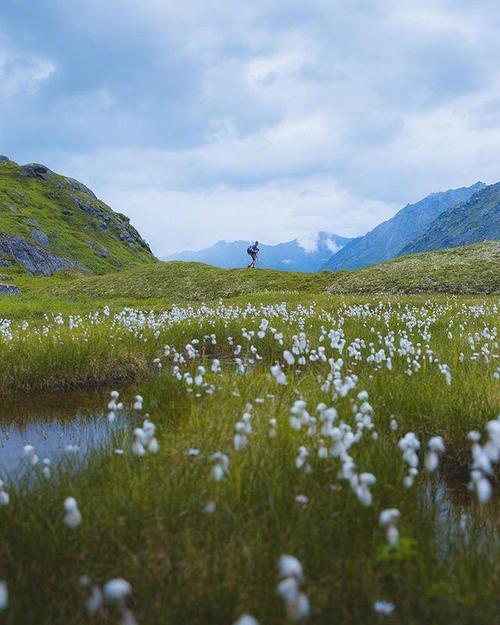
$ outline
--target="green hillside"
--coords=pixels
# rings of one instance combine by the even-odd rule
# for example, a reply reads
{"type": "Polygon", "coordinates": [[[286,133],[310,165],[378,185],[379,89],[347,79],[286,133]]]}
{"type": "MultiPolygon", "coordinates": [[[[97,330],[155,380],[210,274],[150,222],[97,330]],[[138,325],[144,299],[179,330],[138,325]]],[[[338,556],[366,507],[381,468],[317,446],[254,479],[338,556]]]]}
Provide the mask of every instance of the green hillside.
{"type": "Polygon", "coordinates": [[[147,244],[130,224],[126,216],[115,212],[78,181],[57,174],[42,165],[34,164],[20,166],[5,157],[0,157],[0,274],[22,273],[50,275],[56,271],[71,269],[100,273],[125,269],[155,260],[147,244]]]}
{"type": "Polygon", "coordinates": [[[315,274],[284,272],[273,270],[250,270],[244,269],[226,270],[199,263],[169,262],[139,267],[111,275],[90,277],[55,283],[50,292],[60,297],[106,299],[119,298],[148,299],[166,298],[172,301],[205,301],[266,292],[330,293],[340,294],[357,293],[424,293],[428,292],[459,293],[500,293],[500,243],[494,242],[460,248],[397,258],[375,266],[354,272],[343,271],[334,273],[326,272],[315,274]]]}

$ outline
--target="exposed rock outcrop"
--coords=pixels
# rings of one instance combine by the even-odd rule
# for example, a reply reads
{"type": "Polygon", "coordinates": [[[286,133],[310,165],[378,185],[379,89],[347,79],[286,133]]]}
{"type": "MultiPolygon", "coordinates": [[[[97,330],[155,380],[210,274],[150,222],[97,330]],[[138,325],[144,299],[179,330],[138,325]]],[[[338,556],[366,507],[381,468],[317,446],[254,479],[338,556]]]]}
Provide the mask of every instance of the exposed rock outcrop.
{"type": "Polygon", "coordinates": [[[0,251],[8,255],[17,262],[31,275],[42,275],[49,276],[56,272],[69,269],[76,269],[85,270],[84,266],[59,256],[27,242],[23,237],[15,236],[0,236],[0,251]]]}
{"type": "Polygon", "coordinates": [[[0,296],[5,295],[12,295],[17,296],[21,294],[21,292],[18,286],[17,285],[5,284],[1,284],[0,282],[0,296]]]}
{"type": "Polygon", "coordinates": [[[46,180],[54,174],[50,169],[43,165],[38,163],[30,163],[20,167],[21,174],[26,177],[37,178],[41,180],[46,180]]]}
{"type": "Polygon", "coordinates": [[[32,275],[47,275],[69,268],[76,268],[99,273],[127,268],[144,263],[156,261],[147,243],[130,223],[128,217],[113,210],[96,196],[94,192],[76,179],[64,176],[39,163],[20,165],[3,156],[0,161],[0,258],[14,262],[32,275]]]}
{"type": "Polygon", "coordinates": [[[75,179],[69,177],[65,177],[63,182],[60,184],[61,188],[69,187],[70,188],[79,191],[88,195],[92,198],[97,200],[97,196],[87,186],[80,182],[75,179]]]}
{"type": "Polygon", "coordinates": [[[40,246],[46,249],[48,249],[49,245],[49,241],[48,237],[45,232],[44,232],[40,229],[34,229],[32,232],[32,237],[35,242],[40,246]]]}

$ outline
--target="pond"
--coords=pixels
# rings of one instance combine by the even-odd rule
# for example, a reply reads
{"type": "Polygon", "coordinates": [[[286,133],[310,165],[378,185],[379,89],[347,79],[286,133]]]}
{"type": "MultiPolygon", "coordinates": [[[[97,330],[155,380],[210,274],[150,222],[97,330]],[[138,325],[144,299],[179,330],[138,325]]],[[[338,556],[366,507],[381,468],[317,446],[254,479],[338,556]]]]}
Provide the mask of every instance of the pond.
{"type": "MultiPolygon", "coordinates": [[[[41,462],[47,457],[53,462],[69,455],[82,460],[91,448],[108,443],[116,424],[110,427],[106,417],[110,391],[102,390],[91,391],[74,391],[62,393],[41,393],[0,399],[0,475],[14,479],[29,463],[24,451],[24,446],[33,445],[41,462]]],[[[119,423],[127,423],[126,417],[122,417],[119,423]]]]}

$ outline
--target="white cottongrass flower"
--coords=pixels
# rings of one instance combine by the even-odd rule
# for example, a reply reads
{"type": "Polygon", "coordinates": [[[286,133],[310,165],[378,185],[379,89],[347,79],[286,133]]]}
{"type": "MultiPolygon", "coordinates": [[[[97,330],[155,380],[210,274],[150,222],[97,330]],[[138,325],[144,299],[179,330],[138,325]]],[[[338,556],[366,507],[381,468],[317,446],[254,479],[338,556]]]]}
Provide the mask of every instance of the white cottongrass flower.
{"type": "Polygon", "coordinates": [[[439,464],[439,460],[440,454],[444,453],[445,449],[443,440],[441,436],[433,436],[428,442],[428,451],[425,458],[425,466],[428,472],[432,472],[436,470],[439,464]]]}
{"type": "Polygon", "coordinates": [[[209,457],[214,463],[211,473],[214,480],[216,481],[220,481],[228,474],[229,464],[229,459],[227,455],[220,452],[216,452],[209,457]]]}
{"type": "Polygon", "coordinates": [[[131,611],[127,608],[126,603],[132,592],[132,588],[129,582],[121,578],[116,578],[105,583],[103,587],[103,593],[105,598],[108,602],[116,605],[121,613],[122,621],[122,625],[137,625],[136,619],[131,611]]]}
{"type": "Polygon", "coordinates": [[[45,478],[49,479],[51,474],[50,470],[50,466],[51,462],[49,458],[44,458],[43,461],[43,467],[42,472],[45,478]]]}
{"type": "Polygon", "coordinates": [[[258,621],[252,616],[248,614],[245,613],[240,616],[234,623],[234,625],[259,625],[258,621]]]}
{"type": "Polygon", "coordinates": [[[66,513],[64,517],[64,522],[69,528],[73,529],[77,527],[81,524],[82,520],[82,516],[78,508],[78,505],[76,501],[73,497],[68,497],[64,502],[64,508],[66,513]]]}
{"type": "Polygon", "coordinates": [[[157,453],[159,450],[159,445],[157,440],[155,437],[156,426],[149,420],[145,418],[142,428],[135,428],[134,433],[135,439],[132,445],[132,451],[135,455],[144,456],[147,450],[150,453],[157,453]]]}
{"type": "Polygon", "coordinates": [[[39,463],[39,458],[37,454],[36,455],[36,450],[34,446],[30,445],[25,445],[23,449],[24,454],[28,460],[31,465],[34,466],[39,463]]]}
{"type": "Polygon", "coordinates": [[[103,589],[104,595],[107,600],[113,602],[119,603],[124,602],[126,598],[130,596],[132,592],[132,588],[130,583],[122,578],[116,578],[110,580],[104,584],[103,589]]]}
{"type": "Polygon", "coordinates": [[[300,494],[295,497],[295,501],[300,504],[304,506],[308,505],[309,499],[306,495],[302,494],[300,494]]]}
{"type": "Polygon", "coordinates": [[[387,601],[380,600],[374,602],[373,607],[376,612],[385,616],[390,616],[394,611],[396,606],[392,603],[387,601]]]}
{"type": "Polygon", "coordinates": [[[302,566],[300,562],[296,557],[289,555],[284,554],[280,557],[279,562],[279,573],[281,578],[286,578],[291,577],[295,578],[299,581],[302,582],[304,578],[302,566]]]}
{"type": "Polygon", "coordinates": [[[211,515],[215,512],[216,508],[216,504],[214,501],[210,501],[204,506],[203,511],[205,513],[211,515]]]}
{"type": "Polygon", "coordinates": [[[7,491],[4,490],[4,483],[1,479],[0,482],[0,507],[9,505],[10,501],[10,497],[7,491]]]}
{"type": "Polygon", "coordinates": [[[488,434],[488,439],[484,445],[479,445],[480,436],[478,432],[469,432],[469,438],[474,441],[472,447],[472,456],[473,460],[470,475],[471,479],[469,484],[469,488],[475,491],[479,502],[482,503],[487,503],[491,498],[493,490],[489,477],[494,474],[494,465],[500,461],[500,417],[495,420],[489,421],[486,425],[486,430],[488,434]]]}
{"type": "Polygon", "coordinates": [[[101,588],[97,585],[92,583],[92,581],[86,574],[80,578],[80,585],[90,589],[90,597],[86,600],[85,605],[88,613],[92,616],[96,614],[102,606],[103,600],[103,594],[101,588]]]}
{"type": "Polygon", "coordinates": [[[291,352],[287,350],[286,349],[283,353],[283,357],[286,362],[289,366],[292,366],[295,362],[295,358],[291,352]]]}
{"type": "Polygon", "coordinates": [[[1,611],[7,608],[8,604],[8,590],[7,585],[5,581],[0,581],[0,611],[1,611]]]}
{"type": "Polygon", "coordinates": [[[277,592],[283,599],[285,603],[285,608],[288,619],[295,622],[303,621],[309,614],[310,610],[309,601],[306,595],[300,591],[300,586],[304,579],[302,566],[298,559],[293,556],[287,555],[281,555],[279,562],[279,572],[281,579],[277,587],[277,592]]]}
{"type": "Polygon", "coordinates": [[[133,409],[139,411],[141,411],[143,407],[143,397],[140,395],[136,395],[134,401],[133,409]]]}
{"type": "Polygon", "coordinates": [[[397,528],[397,524],[400,518],[401,514],[399,510],[395,508],[386,509],[381,512],[379,518],[379,525],[386,529],[386,536],[388,541],[390,545],[394,545],[398,543],[399,539],[399,533],[397,528]]]}
{"type": "Polygon", "coordinates": [[[286,377],[281,368],[279,364],[275,364],[277,365],[273,365],[270,369],[272,376],[275,378],[276,382],[280,385],[287,385],[287,381],[286,377]]]}

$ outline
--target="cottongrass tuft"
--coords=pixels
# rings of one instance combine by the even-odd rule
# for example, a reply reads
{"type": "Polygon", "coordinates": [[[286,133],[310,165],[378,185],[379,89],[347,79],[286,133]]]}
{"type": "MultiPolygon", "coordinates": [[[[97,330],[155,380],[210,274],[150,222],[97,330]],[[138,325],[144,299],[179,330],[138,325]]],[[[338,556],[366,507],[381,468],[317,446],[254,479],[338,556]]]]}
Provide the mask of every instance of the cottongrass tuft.
{"type": "Polygon", "coordinates": [[[399,510],[395,508],[386,509],[381,512],[379,518],[379,522],[380,526],[386,529],[386,535],[389,545],[396,545],[399,540],[399,533],[397,528],[397,524],[400,518],[401,514],[399,510]]]}
{"type": "Polygon", "coordinates": [[[234,623],[234,625],[259,625],[259,623],[254,617],[250,615],[245,613],[240,616],[234,623]]]}
{"type": "Polygon", "coordinates": [[[392,603],[384,600],[378,600],[380,601],[375,601],[373,605],[373,609],[378,613],[384,616],[390,616],[394,611],[396,606],[392,603]]]}
{"type": "Polygon", "coordinates": [[[279,560],[279,572],[281,579],[277,587],[277,591],[284,601],[287,618],[294,622],[299,622],[303,621],[308,617],[310,610],[309,600],[305,594],[301,592],[300,587],[304,579],[302,566],[298,559],[290,555],[282,555],[279,560]]]}
{"type": "Polygon", "coordinates": [[[78,508],[77,501],[72,497],[68,497],[64,502],[64,506],[66,513],[64,517],[64,522],[69,528],[74,529],[80,525],[82,521],[82,516],[78,508]]]}

